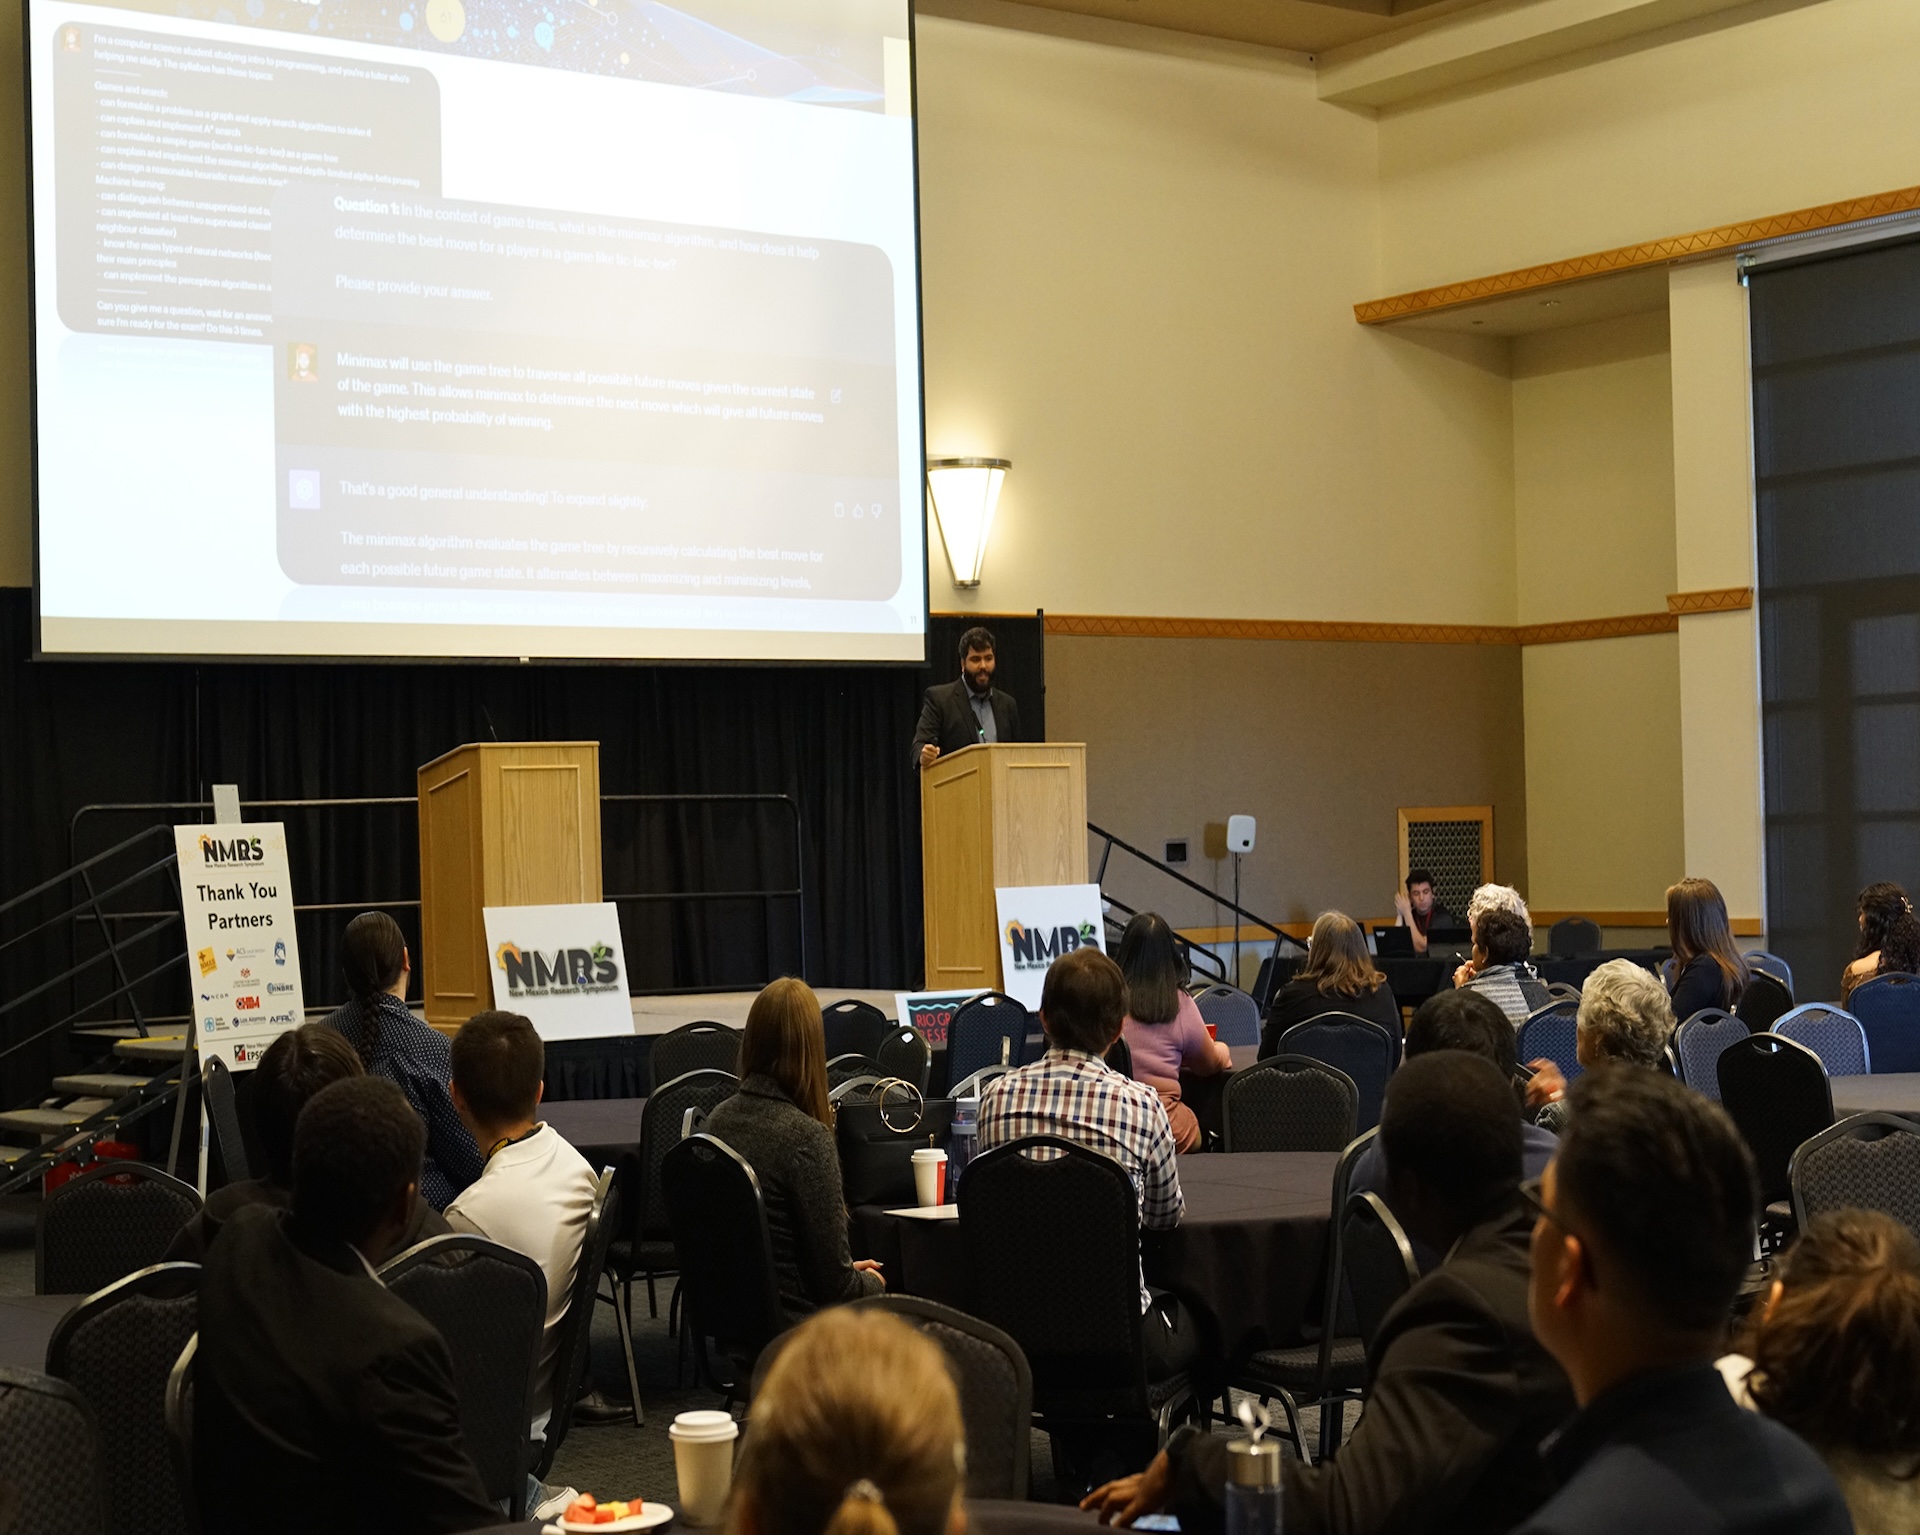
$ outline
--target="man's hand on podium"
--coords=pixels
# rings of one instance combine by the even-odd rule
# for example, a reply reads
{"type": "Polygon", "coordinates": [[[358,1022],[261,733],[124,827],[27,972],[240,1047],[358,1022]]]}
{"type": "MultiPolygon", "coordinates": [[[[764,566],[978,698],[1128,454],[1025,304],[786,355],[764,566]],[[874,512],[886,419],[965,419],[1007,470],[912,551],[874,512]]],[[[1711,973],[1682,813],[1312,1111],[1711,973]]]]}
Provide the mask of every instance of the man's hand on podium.
{"type": "Polygon", "coordinates": [[[923,769],[933,763],[940,753],[937,744],[928,743],[921,746],[920,757],[920,765],[923,769]]]}

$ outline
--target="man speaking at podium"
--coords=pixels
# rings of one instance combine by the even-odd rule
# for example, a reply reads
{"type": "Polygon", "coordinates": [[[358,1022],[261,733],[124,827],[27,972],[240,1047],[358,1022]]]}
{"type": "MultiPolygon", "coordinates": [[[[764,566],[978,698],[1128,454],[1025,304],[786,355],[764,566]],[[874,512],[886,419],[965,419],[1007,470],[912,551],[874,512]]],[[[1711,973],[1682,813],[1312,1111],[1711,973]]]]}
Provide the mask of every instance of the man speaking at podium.
{"type": "Polygon", "coordinates": [[[995,638],[986,628],[974,627],[962,634],[958,648],[961,676],[952,683],[932,686],[926,692],[913,743],[915,766],[925,768],[940,755],[982,743],[1006,743],[1020,740],[1018,704],[1010,694],[994,688],[995,638]]]}

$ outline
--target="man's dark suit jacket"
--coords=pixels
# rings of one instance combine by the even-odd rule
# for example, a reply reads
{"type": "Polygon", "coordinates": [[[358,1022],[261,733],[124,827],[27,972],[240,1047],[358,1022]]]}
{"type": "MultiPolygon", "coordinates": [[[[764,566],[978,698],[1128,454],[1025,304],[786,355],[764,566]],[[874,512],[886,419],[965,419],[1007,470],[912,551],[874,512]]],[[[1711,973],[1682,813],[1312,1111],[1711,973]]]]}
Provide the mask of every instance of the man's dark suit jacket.
{"type": "Polygon", "coordinates": [[[1639,1377],[1602,1393],[1546,1448],[1547,1464],[1566,1485],[1521,1527],[1520,1535],[1829,1535],[1847,1535],[1853,1523],[1841,1493],[1818,1455],[1787,1428],[1735,1404],[1717,1369],[1702,1365],[1639,1377]]]}
{"type": "MultiPolygon", "coordinates": [[[[1553,1485],[1537,1447],[1574,1409],[1565,1374],[1533,1337],[1527,1311],[1531,1216],[1516,1197],[1499,1215],[1467,1232],[1439,1268],[1416,1283],[1388,1313],[1368,1353],[1370,1389],[1359,1425],[1333,1461],[1311,1468],[1289,1458],[1283,1464],[1283,1522],[1288,1535],[1432,1531],[1453,1535],[1510,1530],[1546,1499],[1553,1485]]],[[[1174,1463],[1171,1506],[1190,1535],[1222,1530],[1227,1439],[1208,1437],[1189,1440],[1174,1463]]]]}
{"type": "Polygon", "coordinates": [[[208,1251],[200,1286],[200,1329],[194,1381],[194,1476],[205,1535],[240,1535],[270,1528],[280,1535],[337,1535],[342,1532],[464,1531],[502,1522],[462,1444],[451,1361],[445,1343],[425,1318],[375,1280],[351,1247],[318,1245],[302,1238],[291,1214],[256,1205],[236,1212],[208,1251]]]}
{"type": "MultiPolygon", "coordinates": [[[[964,676],[950,683],[931,687],[925,693],[922,710],[911,748],[912,766],[919,768],[921,747],[930,743],[937,745],[942,756],[979,743],[979,726],[964,676]]],[[[1020,741],[1019,706],[1011,695],[997,687],[992,690],[990,701],[999,742],[1020,741]]]]}

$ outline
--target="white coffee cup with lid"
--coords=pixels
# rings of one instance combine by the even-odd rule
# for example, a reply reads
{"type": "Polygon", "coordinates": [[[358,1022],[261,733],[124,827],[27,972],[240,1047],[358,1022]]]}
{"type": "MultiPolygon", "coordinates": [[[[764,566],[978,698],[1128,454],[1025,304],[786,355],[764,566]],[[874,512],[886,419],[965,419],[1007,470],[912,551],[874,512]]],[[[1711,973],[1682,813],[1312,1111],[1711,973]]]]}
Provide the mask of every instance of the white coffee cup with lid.
{"type": "Polygon", "coordinates": [[[939,1148],[922,1148],[914,1151],[911,1157],[914,1175],[917,1204],[921,1207],[934,1207],[943,1203],[947,1153],[939,1148]]]}
{"type": "Polygon", "coordinates": [[[718,1522],[730,1491],[734,1449],[740,1427],[728,1411],[700,1410],[679,1413],[667,1430],[674,1449],[682,1522],[693,1525],[709,1525],[718,1522]]]}

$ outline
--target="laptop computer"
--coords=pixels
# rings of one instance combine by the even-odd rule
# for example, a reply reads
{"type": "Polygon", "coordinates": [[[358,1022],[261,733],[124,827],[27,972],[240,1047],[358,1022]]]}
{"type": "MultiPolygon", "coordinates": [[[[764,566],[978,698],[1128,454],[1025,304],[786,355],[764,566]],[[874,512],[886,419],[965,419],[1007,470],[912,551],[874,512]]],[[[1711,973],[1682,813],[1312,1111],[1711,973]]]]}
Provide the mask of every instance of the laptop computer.
{"type": "Polygon", "coordinates": [[[1397,925],[1376,925],[1374,929],[1375,951],[1377,957],[1413,957],[1415,953],[1412,929],[1397,925]]]}

